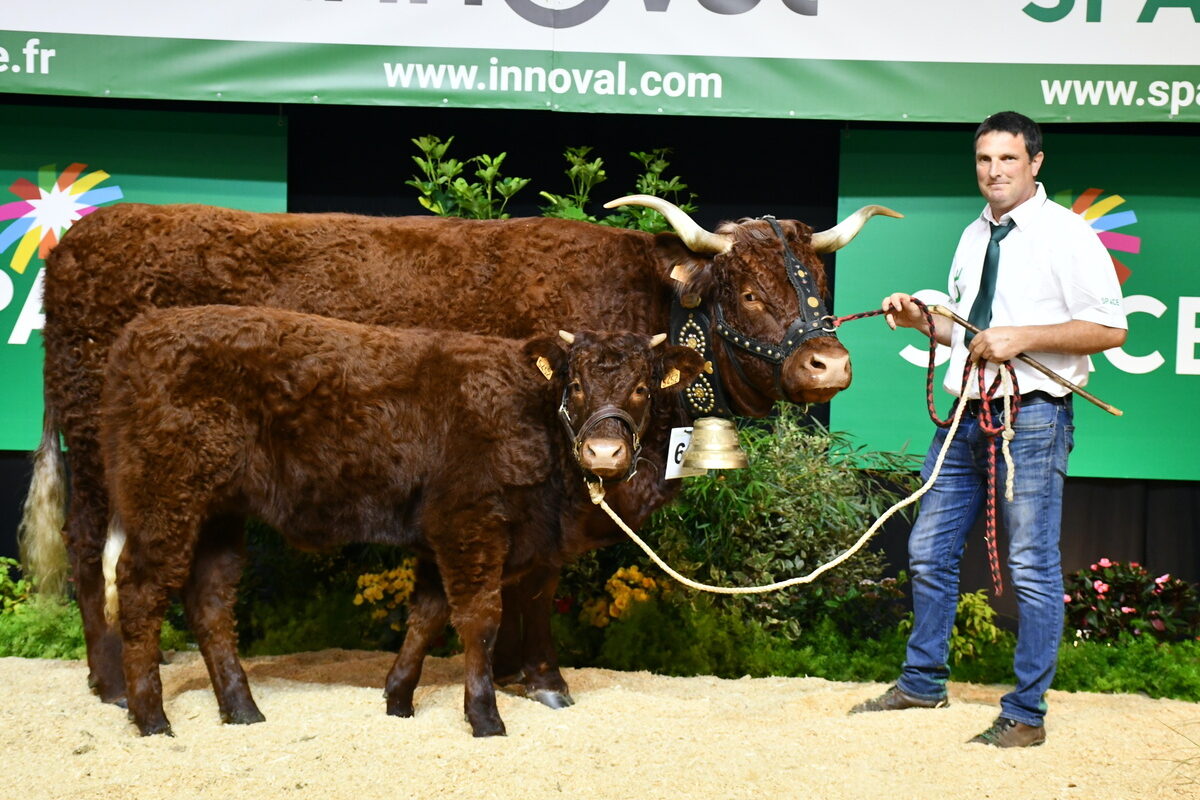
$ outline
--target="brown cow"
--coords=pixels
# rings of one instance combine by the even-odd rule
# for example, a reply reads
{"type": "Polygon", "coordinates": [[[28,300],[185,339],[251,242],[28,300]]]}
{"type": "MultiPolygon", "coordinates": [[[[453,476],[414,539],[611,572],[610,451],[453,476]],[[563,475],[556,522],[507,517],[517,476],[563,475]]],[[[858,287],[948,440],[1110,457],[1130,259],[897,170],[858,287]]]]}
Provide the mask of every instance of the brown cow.
{"type": "MultiPolygon", "coordinates": [[[[428,217],[380,218],[334,214],[263,214],[200,206],[117,205],[101,209],[76,223],[47,259],[44,291],[46,420],[22,527],[22,545],[32,572],[44,578],[51,571],[40,554],[53,551],[63,530],[84,625],[91,685],[104,700],[116,702],[124,696],[119,637],[104,624],[101,560],[110,514],[96,435],[102,370],[109,347],[125,324],[147,308],[214,304],[271,306],[384,325],[432,327],[523,338],[555,329],[611,327],[652,334],[668,329],[673,296],[700,302],[714,319],[707,329],[719,380],[734,414],[761,416],[777,401],[822,402],[850,384],[849,355],[834,337],[806,330],[804,341],[772,363],[718,337],[715,311],[745,339],[781,346],[792,326],[806,320],[793,284],[801,262],[823,292],[822,254],[848,243],[870,215],[896,213],[870,205],[829,231],[815,233],[801,222],[744,219],[706,232],[678,209],[653,197],[635,196],[612,203],[642,204],[661,210],[679,233],[656,235],[567,220],[539,218],[481,221],[428,217]],[[61,507],[65,475],[58,443],[60,430],[68,448],[70,499],[64,530],[61,507]]],[[[528,693],[555,707],[570,701],[555,664],[548,623],[557,574],[530,575],[506,605],[505,630],[496,659],[504,671],[523,672],[528,693]]],[[[639,474],[640,499],[623,512],[636,512],[633,524],[670,499],[677,486],[661,478],[665,453],[646,450],[652,465],[639,474]]],[[[238,537],[241,522],[227,515],[206,524],[238,537]]]]}
{"type": "Polygon", "coordinates": [[[641,438],[653,424],[653,396],[682,389],[701,371],[703,359],[689,347],[664,346],[642,334],[578,334],[566,353],[552,337],[518,341],[467,334],[384,328],[273,309],[210,306],[149,311],[132,322],[112,347],[103,392],[100,437],[113,506],[127,537],[117,572],[128,708],[142,734],[171,732],[162,707],[157,644],[170,590],[183,590],[189,622],[202,651],[225,722],[262,721],[237,658],[233,614],[240,544],[205,523],[215,517],[253,515],[281,529],[290,541],[309,550],[363,540],[410,546],[440,573],[440,585],[423,569],[404,645],[387,681],[388,712],[411,717],[412,698],[428,643],[450,617],[463,642],[466,661],[465,711],[476,737],[505,733],[495,703],[491,657],[501,618],[500,589],[537,565],[555,568],[582,549],[586,518],[597,514],[576,463],[598,479],[622,479],[636,464],[641,438]],[[660,389],[665,374],[676,382],[660,389]]]}

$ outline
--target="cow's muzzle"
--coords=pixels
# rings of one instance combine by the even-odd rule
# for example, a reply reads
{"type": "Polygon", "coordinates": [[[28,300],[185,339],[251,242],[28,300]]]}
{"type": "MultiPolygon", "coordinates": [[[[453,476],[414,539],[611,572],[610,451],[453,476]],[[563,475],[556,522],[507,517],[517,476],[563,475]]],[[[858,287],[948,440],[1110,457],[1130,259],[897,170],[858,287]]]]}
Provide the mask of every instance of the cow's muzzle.
{"type": "Polygon", "coordinates": [[[590,473],[603,481],[627,481],[635,475],[641,451],[641,436],[645,426],[645,419],[639,424],[626,411],[612,404],[603,405],[587,418],[576,432],[571,421],[565,394],[559,409],[559,417],[571,441],[575,460],[586,473],[590,473]],[[630,435],[628,440],[621,438],[590,436],[601,421],[616,419],[627,427],[630,435]]]}

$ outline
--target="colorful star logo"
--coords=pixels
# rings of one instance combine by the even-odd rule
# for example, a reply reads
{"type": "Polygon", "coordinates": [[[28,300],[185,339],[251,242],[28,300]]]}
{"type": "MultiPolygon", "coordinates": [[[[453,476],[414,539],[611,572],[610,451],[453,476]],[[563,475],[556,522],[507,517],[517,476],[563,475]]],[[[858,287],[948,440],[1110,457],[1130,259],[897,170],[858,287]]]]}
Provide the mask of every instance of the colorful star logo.
{"type": "Polygon", "coordinates": [[[95,188],[111,176],[101,169],[84,175],[86,164],[74,163],[56,177],[56,165],[47,165],[38,170],[37,185],[25,178],[17,179],[9,189],[21,200],[0,205],[0,221],[13,220],[0,234],[0,253],[5,251],[15,242],[19,241],[9,265],[19,274],[23,274],[34,254],[43,259],[73,224],[102,204],[121,199],[124,195],[119,186],[95,188]]]}
{"type": "Polygon", "coordinates": [[[1113,211],[1126,202],[1122,196],[1113,194],[1102,199],[1103,189],[1090,188],[1075,198],[1071,189],[1055,194],[1055,200],[1083,217],[1097,233],[1101,241],[1109,251],[1119,281],[1122,285],[1131,274],[1131,270],[1119,260],[1113,251],[1135,254],[1140,253],[1141,237],[1114,231],[1119,228],[1124,228],[1138,221],[1135,212],[1131,210],[1113,211]]]}

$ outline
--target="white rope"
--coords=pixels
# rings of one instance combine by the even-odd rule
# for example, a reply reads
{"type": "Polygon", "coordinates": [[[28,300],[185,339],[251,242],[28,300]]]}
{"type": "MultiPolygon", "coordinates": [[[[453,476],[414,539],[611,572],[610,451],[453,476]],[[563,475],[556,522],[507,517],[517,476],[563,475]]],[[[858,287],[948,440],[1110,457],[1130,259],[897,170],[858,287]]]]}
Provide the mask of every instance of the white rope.
{"type": "Polygon", "coordinates": [[[938,476],[945,456],[958,428],[966,403],[962,402],[956,404],[955,412],[943,446],[937,457],[930,477],[915,493],[895,504],[876,520],[851,548],[807,575],[765,585],[746,587],[718,587],[694,581],[678,573],[661,559],[605,502],[603,485],[586,482],[593,502],[598,504],[612,519],[660,568],[677,581],[693,589],[722,594],[744,594],[773,591],[799,584],[810,583],[820,575],[845,561],[857,552],[895,512],[914,502],[927,492],[938,476]]]}
{"type": "Polygon", "coordinates": [[[1002,434],[1002,451],[1006,466],[1005,499],[1011,503],[1014,498],[1014,482],[1015,470],[1009,444],[1015,435],[1012,423],[1011,402],[1013,392],[1012,377],[1008,370],[1001,368],[1000,372],[1002,385],[1004,410],[1004,428],[1002,434]]]}

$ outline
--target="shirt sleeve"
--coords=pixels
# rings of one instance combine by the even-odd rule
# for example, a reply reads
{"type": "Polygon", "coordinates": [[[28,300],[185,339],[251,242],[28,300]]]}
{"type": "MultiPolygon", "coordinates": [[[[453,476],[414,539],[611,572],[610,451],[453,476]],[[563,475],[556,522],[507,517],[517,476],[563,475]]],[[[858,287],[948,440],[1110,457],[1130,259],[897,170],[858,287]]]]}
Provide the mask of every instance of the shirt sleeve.
{"type": "Polygon", "coordinates": [[[1072,319],[1092,322],[1114,328],[1127,329],[1127,324],[1123,308],[1121,290],[1112,259],[1107,250],[1093,230],[1084,223],[1075,228],[1072,235],[1065,238],[1068,249],[1064,261],[1070,266],[1063,278],[1063,289],[1066,303],[1072,319]]]}

